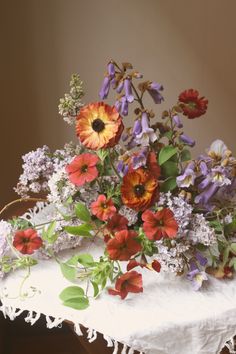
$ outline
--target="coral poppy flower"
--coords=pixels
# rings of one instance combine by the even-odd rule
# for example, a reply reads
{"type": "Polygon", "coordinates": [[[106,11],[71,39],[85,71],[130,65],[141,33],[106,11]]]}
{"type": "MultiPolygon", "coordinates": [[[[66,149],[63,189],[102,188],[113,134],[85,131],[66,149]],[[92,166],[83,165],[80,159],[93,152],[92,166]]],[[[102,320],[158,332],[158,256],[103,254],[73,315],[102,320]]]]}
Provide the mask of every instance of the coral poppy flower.
{"type": "Polygon", "coordinates": [[[107,199],[105,195],[99,195],[97,201],[93,202],[91,205],[92,214],[95,215],[96,215],[97,218],[103,221],[105,221],[112,217],[116,212],[116,208],[113,203],[111,199],[107,199]]]}
{"type": "Polygon", "coordinates": [[[190,90],[186,90],[179,95],[179,102],[182,103],[181,105],[183,112],[183,114],[187,116],[190,120],[191,119],[199,117],[205,113],[207,109],[208,101],[205,97],[199,97],[199,93],[198,91],[193,89],[188,89],[190,90]]]}
{"type": "Polygon", "coordinates": [[[129,292],[132,293],[138,293],[143,292],[142,275],[139,273],[135,271],[131,271],[121,275],[117,280],[115,285],[115,289],[109,289],[108,291],[110,295],[118,295],[122,298],[120,299],[125,299],[129,292]]]}
{"type": "Polygon", "coordinates": [[[124,128],[123,122],[121,117],[118,112],[114,106],[112,107],[102,102],[93,103],[86,106],[81,109],[79,115],[77,116],[76,131],[77,135],[80,139],[83,145],[90,149],[95,150],[115,146],[119,140],[121,135],[124,128]]]}
{"type": "Polygon", "coordinates": [[[15,233],[13,241],[13,245],[17,250],[23,254],[33,254],[35,250],[39,249],[42,245],[42,240],[38,235],[35,229],[27,229],[26,230],[18,231],[15,233]]]}
{"type": "Polygon", "coordinates": [[[122,230],[127,229],[128,223],[128,222],[127,218],[119,214],[114,214],[108,222],[106,226],[106,229],[110,231],[112,233],[114,233],[122,230]]]}
{"type": "Polygon", "coordinates": [[[150,206],[156,200],[157,194],[158,183],[155,177],[143,168],[140,168],[136,170],[131,170],[124,176],[122,185],[121,186],[121,197],[124,204],[133,209],[137,211],[144,210],[150,206]]]}
{"type": "Polygon", "coordinates": [[[134,231],[123,230],[115,233],[115,237],[111,239],[107,242],[107,251],[111,259],[116,260],[125,261],[129,260],[131,256],[141,251],[142,247],[138,241],[136,239],[137,235],[138,234],[134,231]]]}
{"type": "Polygon", "coordinates": [[[178,225],[176,220],[175,220],[173,212],[169,209],[167,208],[163,208],[163,209],[155,213],[149,210],[146,210],[142,215],[142,220],[144,221],[143,228],[146,235],[148,239],[153,240],[159,240],[164,237],[170,238],[174,238],[176,236],[178,229],[178,225]]]}
{"type": "Polygon", "coordinates": [[[82,186],[83,185],[87,182],[91,182],[95,179],[96,179],[98,175],[98,171],[96,167],[97,162],[98,163],[99,159],[97,156],[89,153],[83,153],[82,155],[76,156],[70,164],[66,166],[66,170],[69,175],[69,180],[74,184],[78,186],[82,186]]]}

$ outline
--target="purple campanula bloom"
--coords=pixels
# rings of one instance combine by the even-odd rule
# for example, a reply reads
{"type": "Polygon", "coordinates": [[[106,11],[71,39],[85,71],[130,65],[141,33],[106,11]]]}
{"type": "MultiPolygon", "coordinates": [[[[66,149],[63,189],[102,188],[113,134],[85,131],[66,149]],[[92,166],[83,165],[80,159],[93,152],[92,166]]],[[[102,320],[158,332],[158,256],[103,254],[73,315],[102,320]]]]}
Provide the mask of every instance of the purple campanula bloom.
{"type": "Polygon", "coordinates": [[[117,169],[118,173],[122,176],[125,176],[127,173],[129,168],[127,164],[123,164],[125,163],[123,161],[119,161],[117,165],[117,169]]]}
{"type": "Polygon", "coordinates": [[[191,138],[188,136],[184,134],[181,134],[179,137],[181,141],[187,145],[191,146],[192,147],[195,145],[195,141],[191,138]]]}
{"type": "Polygon", "coordinates": [[[209,176],[208,176],[200,182],[198,186],[199,189],[202,190],[206,189],[211,182],[211,178],[210,180],[209,176]]]}
{"type": "Polygon", "coordinates": [[[208,174],[208,169],[207,165],[205,161],[201,161],[200,164],[200,168],[201,172],[204,176],[208,174]]]}
{"type": "Polygon", "coordinates": [[[120,113],[125,116],[129,115],[128,114],[128,101],[127,101],[125,96],[124,95],[121,99],[121,104],[120,113]]]}
{"type": "Polygon", "coordinates": [[[124,82],[124,87],[126,99],[129,103],[132,103],[134,101],[134,97],[132,93],[131,80],[132,79],[126,78],[124,82]]]}
{"type": "Polygon", "coordinates": [[[214,183],[218,186],[221,187],[225,185],[229,185],[231,184],[231,180],[227,177],[229,177],[229,173],[228,169],[225,168],[221,166],[217,166],[211,169],[210,177],[213,183],[214,183]]]}
{"type": "Polygon", "coordinates": [[[143,150],[137,155],[132,157],[132,167],[135,169],[137,169],[143,166],[146,166],[147,160],[147,150],[143,149],[145,150],[143,150]]]}
{"type": "Polygon", "coordinates": [[[149,84],[148,89],[147,89],[149,93],[153,99],[156,104],[160,104],[164,99],[160,92],[161,91],[163,90],[163,86],[155,82],[153,82],[149,84]]]}
{"type": "Polygon", "coordinates": [[[176,127],[178,128],[182,128],[183,126],[183,125],[179,116],[178,115],[174,115],[173,117],[173,121],[176,127]]]}
{"type": "Polygon", "coordinates": [[[116,108],[119,113],[121,109],[121,101],[119,100],[118,99],[115,103],[115,108],[116,108]]]}
{"type": "Polygon", "coordinates": [[[115,75],[115,67],[113,63],[114,62],[110,62],[107,67],[108,73],[110,78],[113,79],[115,75]]]}
{"type": "Polygon", "coordinates": [[[142,125],[141,124],[140,119],[137,119],[137,121],[136,119],[133,127],[133,131],[132,132],[133,136],[136,136],[141,133],[142,129],[142,125]]]}
{"type": "Polygon", "coordinates": [[[200,265],[204,267],[206,266],[208,262],[207,258],[202,255],[198,250],[195,255],[196,258],[200,265]]]}
{"type": "Polygon", "coordinates": [[[141,123],[142,129],[141,133],[136,136],[135,141],[138,143],[136,144],[140,144],[144,146],[148,146],[150,142],[155,142],[157,139],[157,137],[154,131],[149,125],[149,121],[148,116],[146,112],[143,112],[142,114],[141,123]]]}
{"type": "Polygon", "coordinates": [[[208,279],[208,278],[205,272],[198,269],[193,269],[195,270],[191,270],[187,275],[187,279],[191,281],[193,286],[193,290],[197,291],[202,287],[203,281],[207,281],[208,279]]]}
{"type": "Polygon", "coordinates": [[[212,183],[210,185],[197,196],[195,198],[195,203],[200,204],[207,207],[209,206],[209,201],[212,197],[217,191],[219,188],[219,187],[212,183]]]}
{"type": "Polygon", "coordinates": [[[176,180],[177,181],[177,185],[182,188],[189,187],[190,185],[194,185],[194,180],[195,182],[196,175],[193,169],[187,167],[182,175],[178,176],[176,180]]]}
{"type": "Polygon", "coordinates": [[[103,83],[101,89],[99,93],[99,95],[102,100],[107,98],[108,94],[109,94],[110,84],[110,78],[107,76],[106,76],[103,81],[103,83]]]}
{"type": "Polygon", "coordinates": [[[118,85],[116,89],[117,93],[121,93],[124,87],[124,80],[120,80],[118,85]]]}

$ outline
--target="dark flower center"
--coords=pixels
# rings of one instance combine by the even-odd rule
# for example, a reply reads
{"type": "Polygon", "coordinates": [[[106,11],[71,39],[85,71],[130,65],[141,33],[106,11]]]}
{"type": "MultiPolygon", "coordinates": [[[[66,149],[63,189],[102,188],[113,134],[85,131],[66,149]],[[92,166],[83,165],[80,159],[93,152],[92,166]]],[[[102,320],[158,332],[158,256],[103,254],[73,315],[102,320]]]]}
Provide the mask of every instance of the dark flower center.
{"type": "Polygon", "coordinates": [[[97,118],[92,122],[92,126],[93,130],[99,133],[104,130],[105,126],[104,122],[99,118],[97,118]]]}
{"type": "Polygon", "coordinates": [[[137,197],[142,197],[145,192],[145,189],[143,185],[139,184],[140,185],[136,185],[134,188],[134,192],[137,197]]]}
{"type": "Polygon", "coordinates": [[[86,164],[81,167],[81,171],[82,173],[86,173],[88,170],[88,166],[86,164]]]}
{"type": "Polygon", "coordinates": [[[27,238],[23,238],[22,241],[23,244],[27,244],[31,241],[27,238]]]}

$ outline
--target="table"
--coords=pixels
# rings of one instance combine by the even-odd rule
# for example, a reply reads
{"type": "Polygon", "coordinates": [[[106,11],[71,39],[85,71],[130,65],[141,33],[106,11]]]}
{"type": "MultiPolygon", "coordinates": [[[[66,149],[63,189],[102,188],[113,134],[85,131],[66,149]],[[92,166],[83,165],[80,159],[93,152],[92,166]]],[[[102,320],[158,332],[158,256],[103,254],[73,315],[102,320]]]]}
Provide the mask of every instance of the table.
{"type": "MultiPolygon", "coordinates": [[[[62,289],[71,284],[63,278],[57,264],[53,260],[48,260],[32,268],[32,274],[25,287],[33,286],[40,290],[35,296],[24,301],[18,299],[2,298],[2,304],[1,311],[12,320],[26,309],[28,313],[26,321],[33,325],[43,314],[45,318],[45,324],[49,329],[59,325],[64,321],[68,321],[78,335],[82,335],[82,329],[81,325],[87,328],[87,340],[96,344],[98,333],[102,334],[111,353],[133,354],[135,350],[148,354],[212,354],[220,353],[226,342],[236,334],[236,280],[218,280],[211,278],[209,287],[199,292],[195,292],[191,289],[191,285],[182,277],[152,272],[142,268],[144,283],[144,294],[130,294],[126,300],[111,296],[105,292],[99,299],[91,301],[91,305],[87,310],[77,311],[63,306],[58,296],[62,289]]],[[[1,284],[1,292],[6,286],[9,296],[14,297],[17,293],[23,271],[19,270],[7,277],[1,284]]],[[[95,259],[102,253],[102,245],[98,242],[90,249],[95,259]]],[[[62,252],[61,257],[67,259],[71,251],[62,252]]],[[[86,243],[78,252],[85,252],[86,243]]],[[[101,352],[105,354],[106,349],[101,352]]]]}

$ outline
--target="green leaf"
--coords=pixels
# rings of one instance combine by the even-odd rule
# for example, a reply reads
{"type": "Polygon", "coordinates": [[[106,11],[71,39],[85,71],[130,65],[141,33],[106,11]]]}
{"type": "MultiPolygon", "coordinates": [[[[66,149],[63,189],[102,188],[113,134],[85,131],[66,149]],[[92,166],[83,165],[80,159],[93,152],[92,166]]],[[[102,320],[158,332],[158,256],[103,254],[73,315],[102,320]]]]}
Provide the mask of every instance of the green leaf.
{"type": "Polygon", "coordinates": [[[75,207],[75,212],[77,217],[81,220],[85,222],[87,222],[91,221],[91,216],[89,211],[87,207],[82,203],[77,203],[75,207]]]}
{"type": "Polygon", "coordinates": [[[99,288],[97,283],[93,281],[91,281],[91,283],[93,287],[94,291],[94,295],[93,295],[95,299],[98,295],[99,293],[99,288]]]}
{"type": "Polygon", "coordinates": [[[81,224],[83,225],[75,226],[66,226],[64,230],[73,235],[80,236],[88,237],[92,237],[91,233],[90,232],[92,229],[91,225],[87,224],[81,224]]]}
{"type": "Polygon", "coordinates": [[[169,178],[162,183],[161,188],[160,187],[161,192],[166,192],[174,190],[177,186],[176,179],[175,177],[171,177],[169,178]]]}
{"type": "Polygon", "coordinates": [[[188,161],[191,160],[191,154],[189,150],[187,149],[183,149],[181,152],[180,157],[182,162],[188,161]]]}
{"type": "Polygon", "coordinates": [[[173,135],[173,132],[172,131],[168,131],[164,133],[163,136],[168,138],[170,141],[173,135]]]}
{"type": "Polygon", "coordinates": [[[56,221],[54,221],[45,229],[44,227],[42,234],[42,236],[43,240],[47,241],[47,242],[52,244],[53,243],[55,242],[58,237],[58,233],[55,233],[56,223],[56,221]]]}
{"type": "Polygon", "coordinates": [[[236,219],[235,219],[230,223],[225,225],[224,230],[226,234],[230,234],[236,232],[236,219]]]}
{"type": "Polygon", "coordinates": [[[71,266],[66,263],[60,263],[60,265],[61,271],[63,275],[66,279],[70,281],[74,281],[76,278],[77,271],[76,268],[71,266]]]}
{"type": "Polygon", "coordinates": [[[77,261],[81,264],[86,267],[86,266],[90,266],[93,262],[94,264],[94,260],[93,257],[89,254],[79,254],[77,257],[77,261]]]}
{"type": "Polygon", "coordinates": [[[231,243],[230,248],[233,253],[236,254],[236,243],[231,243]]]}
{"type": "Polygon", "coordinates": [[[84,296],[84,291],[81,287],[75,286],[69,286],[62,291],[59,296],[62,301],[66,301],[73,298],[84,296]]]}
{"type": "Polygon", "coordinates": [[[67,300],[63,302],[63,305],[69,307],[70,307],[77,310],[83,310],[89,307],[89,301],[87,297],[81,297],[83,296],[79,297],[78,297],[67,300]]]}
{"type": "Polygon", "coordinates": [[[179,173],[178,166],[175,162],[171,161],[168,161],[164,163],[161,168],[162,170],[162,174],[166,177],[177,176],[179,173]]]}
{"type": "Polygon", "coordinates": [[[225,266],[228,261],[229,257],[230,247],[226,247],[224,250],[223,255],[223,266],[225,266]]]}
{"type": "Polygon", "coordinates": [[[158,161],[159,159],[159,165],[161,165],[163,164],[167,161],[174,155],[177,153],[177,149],[174,147],[169,145],[164,147],[160,150],[158,161]]]}

